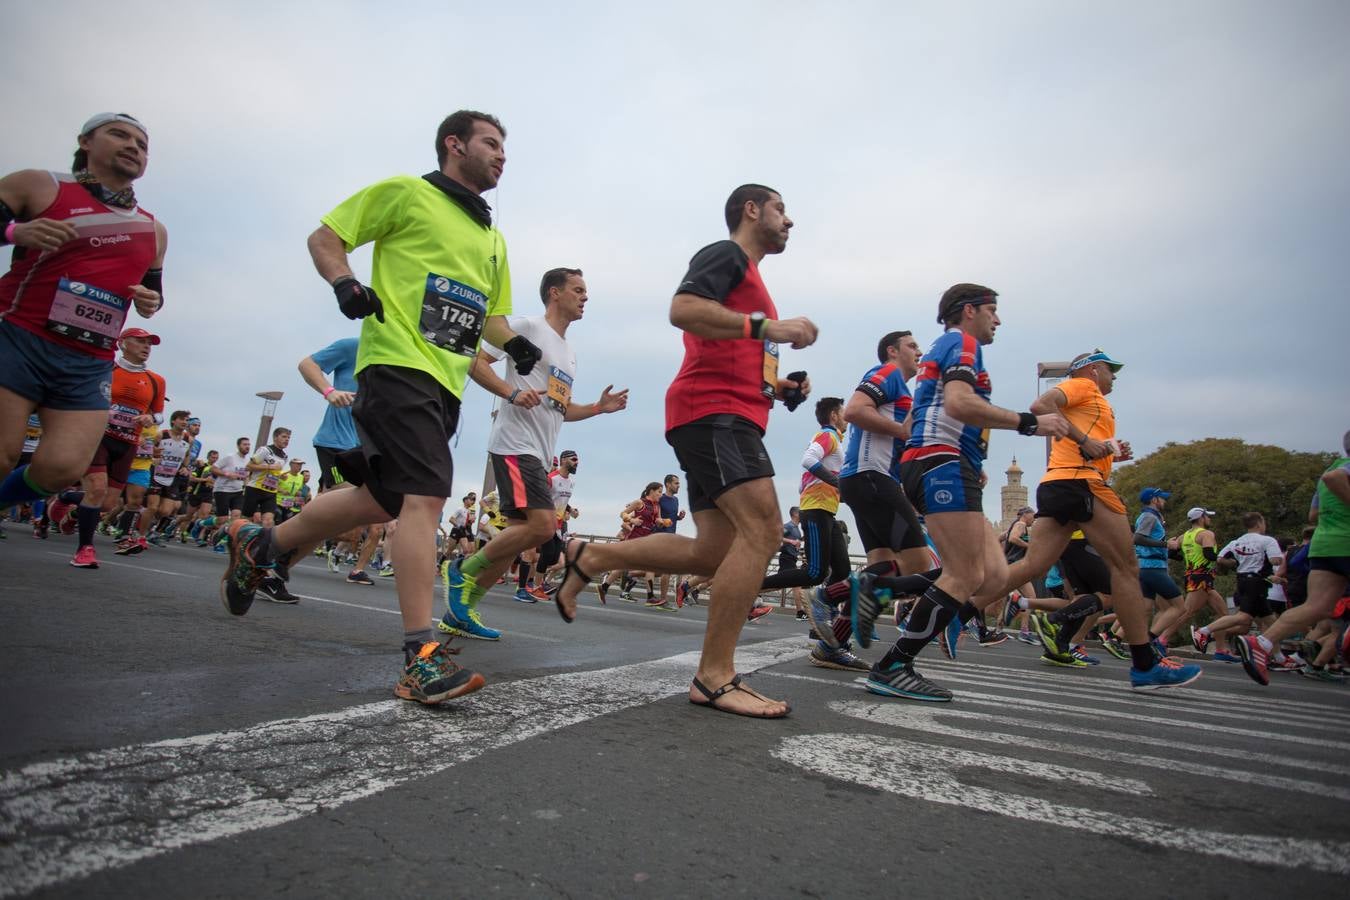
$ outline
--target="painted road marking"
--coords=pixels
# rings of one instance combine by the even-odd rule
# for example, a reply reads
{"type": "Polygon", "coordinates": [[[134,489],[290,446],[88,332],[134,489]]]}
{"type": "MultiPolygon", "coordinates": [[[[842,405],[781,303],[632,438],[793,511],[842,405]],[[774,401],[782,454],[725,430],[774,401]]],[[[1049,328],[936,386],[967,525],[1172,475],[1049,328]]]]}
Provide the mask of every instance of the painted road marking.
{"type": "MultiPolygon", "coordinates": [[[[308,600],[380,613],[402,616],[402,612],[398,608],[393,609],[378,607],[321,597],[313,595],[296,594],[295,596],[308,600]]],[[[503,638],[524,638],[537,641],[559,644],[564,643],[562,639],[531,634],[513,629],[503,630],[503,638]]]]}
{"type": "MultiPolygon", "coordinates": [[[[691,652],[638,664],[497,684],[453,704],[434,709],[396,700],[366,704],[334,713],[267,722],[241,730],[192,736],[38,762],[0,776],[0,897],[26,893],[185,847],[300,819],[426,777],[495,749],[601,716],[686,693],[700,654],[691,652]]],[[[738,663],[745,673],[800,656],[799,637],[739,646],[738,663]]]]}
{"type": "MultiPolygon", "coordinates": [[[[977,769],[1007,774],[1008,757],[884,736],[828,733],[800,735],[782,739],[772,755],[808,771],[914,799],[1119,838],[1192,854],[1201,853],[1252,863],[1295,868],[1307,867],[1334,874],[1350,874],[1350,843],[1218,832],[1083,807],[1075,807],[1021,794],[995,790],[959,781],[956,774],[963,769],[977,769]]],[[[1017,761],[1017,774],[1099,790],[1120,790],[1130,779],[1114,780],[1097,772],[1037,762],[1017,761]]],[[[1146,790],[1128,789],[1133,793],[1151,794],[1146,790]]]]}
{"type": "MultiPolygon", "coordinates": [[[[190,574],[170,571],[137,564],[131,564],[107,560],[99,560],[100,567],[107,566],[120,567],[134,569],[143,572],[151,572],[178,577],[197,577],[190,574]]],[[[55,551],[46,551],[48,555],[56,556],[69,559],[71,555],[55,551]]]]}

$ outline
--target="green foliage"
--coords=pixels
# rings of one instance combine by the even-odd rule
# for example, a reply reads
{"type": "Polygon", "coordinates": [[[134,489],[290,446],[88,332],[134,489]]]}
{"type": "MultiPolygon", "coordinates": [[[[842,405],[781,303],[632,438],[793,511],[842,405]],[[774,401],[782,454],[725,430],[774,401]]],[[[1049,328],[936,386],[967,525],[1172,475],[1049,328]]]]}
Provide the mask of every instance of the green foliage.
{"type": "Polygon", "coordinates": [[[1248,444],[1239,439],[1207,439],[1185,444],[1168,443],[1148,456],[1116,469],[1111,482],[1130,510],[1131,522],[1140,510],[1139,491],[1147,485],[1171,491],[1166,513],[1169,535],[1177,535],[1186,529],[1185,513],[1191,507],[1202,506],[1216,511],[1213,527],[1220,547],[1245,531],[1240,521],[1243,512],[1260,511],[1266,519],[1268,534],[1296,539],[1308,521],[1308,510],[1317,480],[1336,457],[1331,453],[1292,452],[1275,446],[1248,444]]]}

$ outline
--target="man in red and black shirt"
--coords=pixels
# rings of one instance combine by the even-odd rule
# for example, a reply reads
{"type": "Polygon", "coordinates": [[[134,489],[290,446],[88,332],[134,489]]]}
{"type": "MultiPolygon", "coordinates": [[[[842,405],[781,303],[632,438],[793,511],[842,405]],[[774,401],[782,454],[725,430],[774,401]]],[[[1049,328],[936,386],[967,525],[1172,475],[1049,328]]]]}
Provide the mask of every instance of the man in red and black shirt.
{"type": "Polygon", "coordinates": [[[770,188],[753,184],[740,186],[728,197],[725,212],[731,239],[709,245],[695,254],[671,304],[670,321],[684,331],[685,358],[666,398],[666,437],[683,468],[697,534],[694,539],[661,533],[616,544],[588,545],[573,540],[567,548],[568,575],[556,596],[560,605],[572,612],[586,572],[628,568],[716,576],[717,592],[709,613],[700,666],[690,690],[690,702],[741,715],[775,718],[790,712],[786,703],[769,699],[748,688],[735,673],[734,649],[766,568],[780,542],[780,514],[772,481],[773,471],[762,438],[774,399],[802,399],[809,391],[809,382],[778,378],[779,343],[802,349],[814,343],[818,328],[804,317],[781,320],[757,268],[764,256],[784,251],[792,224],[780,195],[770,188]]]}

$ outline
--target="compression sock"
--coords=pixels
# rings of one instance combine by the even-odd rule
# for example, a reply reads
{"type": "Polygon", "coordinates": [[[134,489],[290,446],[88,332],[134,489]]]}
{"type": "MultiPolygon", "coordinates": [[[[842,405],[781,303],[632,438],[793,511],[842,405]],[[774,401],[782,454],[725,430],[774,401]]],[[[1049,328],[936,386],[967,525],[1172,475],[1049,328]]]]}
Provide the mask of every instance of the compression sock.
{"type": "MultiPolygon", "coordinates": [[[[878,576],[874,582],[875,586],[890,590],[893,596],[918,596],[927,590],[942,574],[942,569],[938,568],[924,573],[906,576],[878,576]]],[[[978,611],[970,613],[970,618],[975,615],[978,611]]],[[[962,622],[970,620],[964,617],[962,622]]]]}
{"type": "Polygon", "coordinates": [[[912,661],[930,641],[933,636],[941,632],[951,620],[962,608],[962,604],[934,584],[929,587],[919,599],[907,619],[900,636],[893,649],[906,659],[912,661]]]}
{"type": "Polygon", "coordinates": [[[528,582],[532,568],[532,564],[523,561],[518,568],[517,585],[519,590],[524,590],[528,582]]]}
{"type": "Polygon", "coordinates": [[[97,507],[88,507],[82,504],[76,508],[78,528],[78,547],[92,546],[94,534],[101,515],[101,509],[97,507]]]}
{"type": "Polygon", "coordinates": [[[654,599],[654,583],[652,579],[646,579],[646,590],[647,594],[646,599],[650,600],[654,599]]]}
{"type": "Polygon", "coordinates": [[[1156,663],[1156,657],[1150,642],[1146,644],[1129,644],[1133,669],[1137,671],[1149,671],[1156,663]]]}
{"type": "Polygon", "coordinates": [[[129,508],[124,510],[119,519],[117,525],[118,530],[124,534],[129,535],[133,533],[135,524],[141,512],[139,508],[133,509],[129,508]]]}
{"type": "Polygon", "coordinates": [[[29,465],[16,467],[0,484],[0,509],[45,498],[51,496],[55,491],[45,489],[33,482],[28,475],[29,465]]]}
{"type": "Polygon", "coordinates": [[[460,564],[460,570],[463,575],[467,577],[474,577],[487,568],[490,563],[484,550],[480,549],[472,555],[463,560],[460,564]]]}

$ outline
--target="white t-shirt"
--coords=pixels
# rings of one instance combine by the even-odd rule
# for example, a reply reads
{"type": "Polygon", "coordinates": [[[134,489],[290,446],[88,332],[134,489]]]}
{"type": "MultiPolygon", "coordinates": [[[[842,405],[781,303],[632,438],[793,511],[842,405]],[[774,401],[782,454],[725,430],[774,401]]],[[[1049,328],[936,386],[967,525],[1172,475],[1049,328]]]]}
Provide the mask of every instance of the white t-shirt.
{"type": "Polygon", "coordinates": [[[1237,575],[1270,575],[1276,561],[1282,558],[1283,553],[1277,541],[1267,534],[1247,533],[1229,542],[1219,553],[1220,558],[1231,554],[1237,561],[1237,575]]]}
{"type": "Polygon", "coordinates": [[[215,483],[213,492],[226,493],[233,493],[242,491],[248,474],[246,469],[247,457],[234,454],[219,459],[216,465],[222,472],[234,473],[236,477],[217,477],[215,483]]]}
{"type": "Polygon", "coordinates": [[[453,528],[466,529],[471,525],[472,508],[461,506],[452,512],[448,518],[453,528]]]}
{"type": "MultiPolygon", "coordinates": [[[[540,405],[529,410],[504,403],[498,410],[489,439],[488,451],[501,455],[526,455],[536,457],[547,467],[551,460],[567,406],[571,401],[572,386],[576,371],[576,356],[568,343],[541,317],[508,317],[508,324],[513,331],[524,336],[542,351],[542,357],[527,376],[520,376],[508,359],[504,380],[514,389],[533,389],[547,395],[540,405]]],[[[506,355],[503,351],[484,343],[481,348],[496,360],[506,355]]]]}

